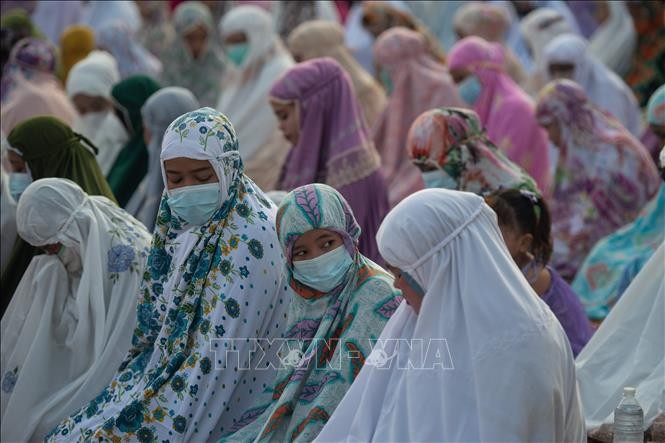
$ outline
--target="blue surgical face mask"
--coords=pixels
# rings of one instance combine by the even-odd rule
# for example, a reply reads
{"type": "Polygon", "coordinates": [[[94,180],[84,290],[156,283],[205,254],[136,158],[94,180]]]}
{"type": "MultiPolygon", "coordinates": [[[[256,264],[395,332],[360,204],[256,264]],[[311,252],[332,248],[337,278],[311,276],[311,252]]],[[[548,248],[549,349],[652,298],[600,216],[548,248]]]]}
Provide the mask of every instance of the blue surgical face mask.
{"type": "Polygon", "coordinates": [[[424,298],[425,292],[423,289],[420,285],[412,276],[405,272],[402,272],[402,275],[407,284],[419,295],[424,298]]]}
{"type": "Polygon", "coordinates": [[[342,245],[332,251],[310,260],[293,261],[293,274],[294,278],[303,284],[321,292],[329,292],[342,283],[348,269],[353,264],[353,260],[346,248],[342,245]]]}
{"type": "Polygon", "coordinates": [[[25,190],[32,182],[32,178],[30,172],[12,172],[9,177],[9,190],[10,194],[17,203],[21,195],[25,190]]]}
{"type": "Polygon", "coordinates": [[[482,86],[478,78],[474,75],[470,75],[460,83],[459,82],[458,89],[461,99],[469,105],[473,105],[477,100],[482,90],[482,86]]]}
{"type": "Polygon", "coordinates": [[[207,184],[184,187],[168,191],[168,204],[171,209],[176,215],[192,225],[204,225],[220,207],[220,184],[216,182],[207,184]]]}
{"type": "Polygon", "coordinates": [[[457,182],[451,177],[448,173],[441,169],[437,169],[431,171],[423,172],[422,175],[424,183],[426,188],[443,188],[452,190],[456,190],[458,186],[457,182]]]}
{"type": "Polygon", "coordinates": [[[385,69],[381,67],[379,75],[382,83],[385,89],[387,94],[390,95],[392,94],[394,87],[392,79],[389,72],[385,69]]]}
{"type": "Polygon", "coordinates": [[[249,43],[238,43],[236,44],[230,44],[226,46],[226,52],[228,57],[237,68],[242,65],[247,56],[249,48],[249,43]]]}

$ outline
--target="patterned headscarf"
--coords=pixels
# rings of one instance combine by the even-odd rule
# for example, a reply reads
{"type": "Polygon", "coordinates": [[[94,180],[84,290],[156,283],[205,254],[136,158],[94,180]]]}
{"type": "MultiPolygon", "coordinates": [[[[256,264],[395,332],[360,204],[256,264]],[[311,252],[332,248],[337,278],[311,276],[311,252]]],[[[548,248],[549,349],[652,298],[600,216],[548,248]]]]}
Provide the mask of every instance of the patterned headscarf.
{"type": "Polygon", "coordinates": [[[331,187],[321,184],[312,184],[297,188],[289,194],[281,204],[277,217],[277,228],[281,246],[286,256],[290,275],[292,243],[306,232],[316,229],[325,229],[339,234],[354,261],[341,284],[329,293],[323,293],[304,286],[290,276],[291,286],[295,291],[290,306],[285,337],[288,341],[289,354],[284,356],[284,361],[294,354],[298,356],[278,372],[275,384],[264,391],[262,400],[257,406],[246,411],[232,430],[222,441],[312,441],[323,427],[359,372],[371,350],[370,339],[378,337],[386,323],[401,302],[400,294],[391,286],[392,280],[387,273],[359,253],[356,245],[360,229],[349,206],[341,195],[331,187]]]}
{"type": "Polygon", "coordinates": [[[57,65],[57,49],[48,41],[36,38],[28,37],[18,42],[13,48],[2,76],[1,91],[2,103],[7,102],[10,97],[11,93],[23,79],[38,83],[47,80],[54,79],[57,65]]]}
{"type": "Polygon", "coordinates": [[[665,85],[660,86],[650,98],[648,102],[647,109],[647,120],[649,124],[665,126],[665,85]]]}
{"type": "Polygon", "coordinates": [[[658,172],[645,147],[636,139],[613,117],[590,102],[581,86],[569,80],[559,80],[549,84],[542,90],[537,107],[537,119],[543,125],[558,125],[561,136],[559,161],[557,165],[551,207],[554,216],[552,228],[554,243],[553,264],[565,278],[572,279],[583,259],[596,241],[634,219],[640,210],[657,193],[660,183],[658,172]]]}
{"type": "Polygon", "coordinates": [[[252,392],[257,392],[274,378],[274,372],[265,366],[249,369],[250,340],[236,341],[239,367],[220,349],[216,352],[214,339],[259,337],[271,339],[280,336],[286,305],[282,299],[281,273],[283,262],[274,227],[276,209],[253,183],[243,175],[234,128],[224,115],[210,108],[202,108],[178,117],[167,129],[163,139],[161,160],[180,157],[209,161],[216,173],[226,199],[219,204],[219,208],[204,225],[187,228],[171,211],[167,194],[163,197],[139,294],[136,329],[132,341],[133,345],[110,385],[95,399],[63,421],[50,435],[51,442],[66,436],[75,436],[82,441],[105,439],[172,440],[193,441],[204,435],[206,440],[215,440],[237,420],[244,409],[253,404],[252,392]],[[229,411],[227,404],[233,404],[237,410],[229,411]]]}
{"type": "Polygon", "coordinates": [[[410,130],[407,145],[408,154],[414,164],[431,166],[443,170],[456,185],[454,190],[473,192],[482,195],[501,189],[508,188],[524,189],[534,192],[538,192],[535,182],[525,171],[508,159],[487,137],[477,115],[473,111],[459,108],[445,108],[427,111],[415,120],[410,130]]]}

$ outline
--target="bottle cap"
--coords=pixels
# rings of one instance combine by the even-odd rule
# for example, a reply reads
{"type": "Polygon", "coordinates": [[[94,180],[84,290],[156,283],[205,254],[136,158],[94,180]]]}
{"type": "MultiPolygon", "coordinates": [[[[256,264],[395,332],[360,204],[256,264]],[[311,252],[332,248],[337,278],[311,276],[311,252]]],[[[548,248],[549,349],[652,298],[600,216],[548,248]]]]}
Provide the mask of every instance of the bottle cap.
{"type": "Polygon", "coordinates": [[[635,395],[636,389],[635,387],[624,387],[623,389],[623,393],[625,396],[629,396],[633,397],[635,395]]]}

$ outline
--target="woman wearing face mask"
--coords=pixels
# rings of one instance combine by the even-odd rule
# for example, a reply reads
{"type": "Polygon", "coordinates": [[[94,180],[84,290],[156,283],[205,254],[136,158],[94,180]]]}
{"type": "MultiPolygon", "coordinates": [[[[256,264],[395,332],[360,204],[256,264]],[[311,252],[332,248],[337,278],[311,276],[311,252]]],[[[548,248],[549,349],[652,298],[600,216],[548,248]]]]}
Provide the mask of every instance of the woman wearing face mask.
{"type": "Polygon", "coordinates": [[[234,8],[224,16],[219,26],[228,68],[222,81],[224,87],[217,104],[216,108],[228,115],[237,125],[238,136],[241,141],[240,150],[246,165],[246,174],[264,189],[270,190],[275,188],[281,166],[288,151],[288,145],[279,133],[277,120],[272,112],[268,100],[268,93],[273,83],[294,64],[291,56],[285,48],[275,31],[271,15],[257,6],[247,5],[234,8]]]}
{"type": "Polygon", "coordinates": [[[472,111],[459,108],[442,108],[428,111],[420,115],[411,126],[407,141],[407,151],[412,163],[421,171],[426,188],[442,188],[472,192],[481,196],[499,189],[522,189],[534,192],[539,192],[533,179],[522,169],[509,160],[505,156],[487,137],[477,115],[472,111]]]}
{"type": "Polygon", "coordinates": [[[642,115],[637,101],[634,94],[627,84],[615,73],[596,58],[588,48],[588,43],[583,37],[570,34],[563,34],[549,41],[544,50],[543,61],[547,82],[558,79],[566,78],[574,81],[582,87],[592,103],[616,117],[632,135],[639,138],[642,134],[642,115]]]}
{"type": "Polygon", "coordinates": [[[90,197],[74,182],[57,178],[37,180],[27,188],[18,205],[17,215],[19,234],[25,241],[47,253],[34,258],[24,275],[1,323],[2,341],[1,371],[3,379],[2,412],[2,436],[9,441],[39,441],[59,422],[106,385],[110,381],[128,348],[135,323],[136,296],[150,244],[150,235],[141,224],[105,197],[90,197]]]}
{"type": "Polygon", "coordinates": [[[177,37],[172,48],[164,54],[164,70],[161,78],[163,85],[184,87],[192,91],[203,106],[214,106],[218,100],[222,84],[221,79],[224,69],[221,51],[216,38],[212,16],[208,7],[197,1],[188,1],[179,5],[174,12],[173,20],[177,37]]]}
{"type": "Polygon", "coordinates": [[[618,121],[591,103],[581,86],[569,80],[558,80],[547,85],[541,92],[537,108],[538,122],[548,131],[550,139],[558,148],[560,153],[553,187],[552,212],[553,216],[552,231],[554,240],[553,265],[566,280],[571,281],[589,251],[598,240],[634,219],[647,202],[658,192],[660,181],[657,170],[648,152],[618,121]]]}
{"type": "Polygon", "coordinates": [[[371,349],[371,341],[379,336],[385,324],[401,301],[400,293],[392,287],[392,281],[388,273],[358,252],[359,227],[348,204],[339,193],[327,185],[313,184],[294,189],[281,203],[277,218],[277,226],[280,242],[287,261],[287,272],[293,294],[290,306],[285,337],[290,345],[284,347],[283,365],[272,386],[266,389],[261,400],[243,415],[223,441],[311,441],[319,432],[357,375],[371,349]],[[289,354],[298,356],[291,360],[289,354]]]}
{"type": "Polygon", "coordinates": [[[387,31],[378,38],[374,48],[374,57],[384,84],[389,95],[389,102],[382,116],[373,129],[373,138],[381,158],[389,189],[389,196],[391,207],[412,193],[422,189],[423,185],[419,171],[409,162],[405,145],[408,131],[411,124],[420,113],[435,107],[462,106],[462,102],[445,65],[433,58],[427,51],[425,39],[418,33],[398,26],[387,31]]]}
{"type": "Polygon", "coordinates": [[[285,138],[293,144],[281,172],[278,188],[286,191],[311,183],[325,183],[338,190],[349,203],[362,230],[359,246],[360,252],[376,262],[381,263],[374,236],[382,219],[388,211],[388,192],[380,166],[380,159],[370,138],[369,132],[354,93],[351,81],[341,66],[332,59],[327,57],[312,60],[298,64],[275,83],[270,93],[270,100],[285,138]]]}
{"type": "Polygon", "coordinates": [[[544,194],[549,192],[551,183],[547,135],[539,126],[535,118],[535,107],[533,102],[505,72],[503,51],[499,44],[487,42],[479,37],[467,37],[456,43],[449,55],[449,66],[451,74],[457,83],[461,97],[479,116],[483,125],[487,130],[488,137],[513,161],[525,169],[535,180],[544,194]]]}
{"type": "Polygon", "coordinates": [[[76,117],[76,111],[63,91],[61,83],[56,77],[57,55],[57,49],[51,44],[43,40],[35,38],[27,38],[18,42],[13,48],[9,60],[2,73],[1,94],[0,128],[6,135],[21,122],[37,115],[48,115],[56,117],[71,125],[76,117]]]}
{"type": "Polygon", "coordinates": [[[503,241],[494,213],[479,196],[470,193],[428,188],[401,201],[385,219],[377,236],[381,252],[396,277],[395,286],[403,291],[408,304],[402,303],[386,326],[364,367],[316,441],[551,441],[586,442],[583,418],[578,401],[573,356],[564,332],[552,312],[536,295],[513,261],[503,241]]]}
{"type": "Polygon", "coordinates": [[[160,85],[156,81],[149,77],[138,75],[126,79],[115,85],[111,92],[114,102],[115,110],[126,130],[131,136],[117,156],[107,175],[108,181],[120,205],[124,208],[147,173],[149,157],[143,132],[144,127],[141,113],[141,109],[150,96],[160,89],[160,85]]]}
{"type": "Polygon", "coordinates": [[[159,158],[164,134],[171,122],[181,115],[201,107],[191,91],[178,87],[167,87],[158,91],[149,98],[143,106],[141,110],[144,128],[143,132],[148,151],[148,172],[128,203],[126,209],[147,227],[149,231],[153,230],[164,187],[161,166],[159,158]]]}
{"type": "Polygon", "coordinates": [[[177,117],[164,134],[161,157],[165,192],[157,219],[152,245],[140,288],[137,315],[138,324],[132,339],[132,346],[109,386],[56,427],[47,438],[48,442],[132,439],[143,441],[215,441],[237,421],[244,410],[252,405],[263,388],[274,379],[277,362],[271,357],[274,353],[265,341],[249,340],[253,338],[272,340],[284,332],[287,304],[281,274],[283,262],[275,229],[275,208],[260,190],[244,175],[235,132],[229,120],[222,114],[210,108],[203,108],[177,117]]]}
{"type": "MultiPolygon", "coordinates": [[[[665,183],[661,183],[659,192],[640,212],[639,216],[631,223],[598,241],[584,261],[572,284],[585,306],[588,316],[596,321],[604,319],[627,287],[665,240],[665,233],[663,229],[665,225],[665,183]]],[[[665,147],[660,152],[660,162],[661,178],[665,179],[665,147]]]]}
{"type": "Polygon", "coordinates": [[[118,155],[129,139],[129,133],[114,111],[112,89],[120,80],[116,60],[109,54],[102,51],[93,51],[90,55],[73,67],[69,74],[66,86],[67,93],[80,115],[73,125],[75,129],[90,139],[100,151],[97,160],[104,174],[108,174],[118,155]]]}
{"type": "MultiPolygon", "coordinates": [[[[14,200],[18,201],[21,195],[32,181],[52,177],[66,178],[76,182],[88,195],[101,195],[115,201],[113,194],[95,159],[97,149],[84,137],[72,131],[70,127],[53,117],[35,117],[20,124],[8,135],[7,142],[9,146],[7,154],[11,170],[9,177],[9,189],[14,200]]],[[[14,246],[11,257],[2,276],[0,284],[2,297],[0,301],[0,313],[4,311],[12,297],[15,289],[34,255],[41,252],[18,237],[14,246]]]]}
{"type": "Polygon", "coordinates": [[[574,357],[580,352],[592,335],[591,325],[585,314],[583,307],[577,295],[555,270],[547,265],[552,252],[551,219],[548,207],[542,198],[531,192],[510,189],[493,192],[485,200],[497,215],[499,225],[503,238],[512,257],[537,295],[546,302],[561,324],[569,340],[574,357]]]}

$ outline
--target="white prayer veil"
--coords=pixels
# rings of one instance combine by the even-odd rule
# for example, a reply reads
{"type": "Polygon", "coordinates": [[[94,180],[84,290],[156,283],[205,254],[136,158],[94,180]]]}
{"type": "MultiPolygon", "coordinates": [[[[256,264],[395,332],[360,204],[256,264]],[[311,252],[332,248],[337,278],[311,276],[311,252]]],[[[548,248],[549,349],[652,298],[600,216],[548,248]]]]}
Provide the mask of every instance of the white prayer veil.
{"type": "Polygon", "coordinates": [[[105,197],[90,197],[74,182],[58,178],[47,178],[32,183],[22,195],[17,210],[18,234],[35,247],[61,243],[68,254],[35,256],[26,271],[1,321],[2,353],[0,364],[2,375],[2,436],[5,441],[40,440],[62,419],[86,402],[110,381],[128,348],[135,323],[137,293],[151,237],[138,222],[105,197]]]}
{"type": "Polygon", "coordinates": [[[494,212],[476,194],[440,189],[427,189],[406,198],[387,215],[377,235],[380,252],[387,262],[410,274],[425,291],[419,316],[404,302],[388,323],[367,363],[316,441],[586,441],[577,395],[573,358],[566,336],[549,308],[539,299],[514,263],[502,239],[494,212]],[[401,343],[391,339],[408,339],[401,343]]]}

